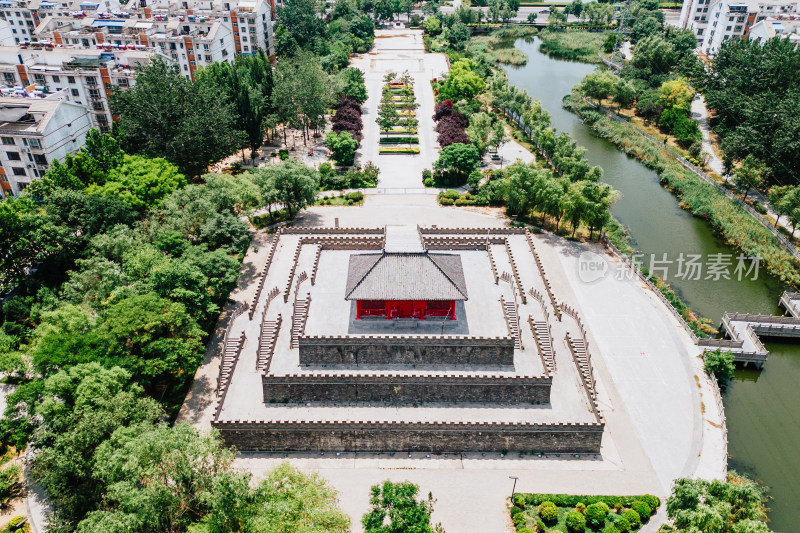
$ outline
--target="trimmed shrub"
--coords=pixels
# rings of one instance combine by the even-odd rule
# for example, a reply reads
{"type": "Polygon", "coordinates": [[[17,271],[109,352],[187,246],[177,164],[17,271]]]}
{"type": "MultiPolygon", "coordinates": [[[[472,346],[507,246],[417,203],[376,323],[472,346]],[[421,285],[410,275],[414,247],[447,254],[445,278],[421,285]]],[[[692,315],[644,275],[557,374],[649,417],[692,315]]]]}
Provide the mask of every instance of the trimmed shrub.
{"type": "Polygon", "coordinates": [[[620,533],[619,529],[617,528],[613,525],[608,525],[603,529],[603,533],[620,533]]]}
{"type": "Polygon", "coordinates": [[[625,519],[630,523],[631,528],[638,528],[641,524],[641,520],[640,516],[636,511],[632,509],[628,509],[623,515],[625,519]]]}
{"type": "Polygon", "coordinates": [[[631,525],[628,519],[623,516],[616,519],[613,525],[622,533],[626,533],[630,531],[631,525]]]}
{"type": "Polygon", "coordinates": [[[419,144],[419,137],[381,137],[378,143],[385,144],[419,144]]]}
{"type": "Polygon", "coordinates": [[[14,516],[8,523],[8,528],[12,531],[20,528],[27,518],[23,516],[14,516]]]}
{"type": "Polygon", "coordinates": [[[390,146],[386,147],[379,147],[379,153],[396,154],[419,154],[420,152],[419,147],[403,146],[390,146]]]}
{"type": "Polygon", "coordinates": [[[610,496],[554,494],[538,493],[524,494],[527,505],[537,506],[546,501],[550,501],[559,507],[574,507],[579,503],[590,504],[599,502],[603,502],[612,507],[618,503],[625,507],[629,507],[635,501],[643,499],[641,496],[610,496]]]}
{"type": "Polygon", "coordinates": [[[510,513],[512,517],[516,514],[522,512],[522,509],[519,507],[515,506],[512,506],[510,510],[510,513]]]}
{"type": "Polygon", "coordinates": [[[584,514],[586,509],[586,505],[582,502],[578,502],[575,507],[575,510],[581,513],[582,514],[584,514]]]}
{"type": "Polygon", "coordinates": [[[755,203],[754,201],[753,207],[758,213],[762,214],[762,215],[767,213],[767,208],[760,202],[756,201],[755,203]]]}
{"type": "Polygon", "coordinates": [[[621,503],[617,502],[613,504],[613,506],[615,511],[618,515],[624,508],[624,507],[621,503]]]}
{"type": "Polygon", "coordinates": [[[537,520],[536,523],[536,528],[539,533],[543,533],[547,530],[546,529],[545,523],[541,520],[537,520]]]}
{"type": "Polygon", "coordinates": [[[455,200],[459,198],[460,197],[460,193],[455,190],[451,189],[442,193],[444,197],[455,200]]]}
{"type": "Polygon", "coordinates": [[[362,192],[358,191],[348,193],[344,196],[349,200],[351,200],[355,202],[359,202],[363,200],[364,196],[362,192]]]}
{"type": "Polygon", "coordinates": [[[533,531],[527,528],[522,528],[517,530],[517,533],[534,533],[533,531]]]}
{"type": "Polygon", "coordinates": [[[439,199],[439,204],[449,206],[454,205],[454,200],[448,198],[442,197],[440,198],[439,199]]]}
{"type": "Polygon", "coordinates": [[[512,515],[512,520],[515,525],[525,524],[526,519],[524,513],[520,511],[515,514],[512,515]]]}
{"type": "Polygon", "coordinates": [[[426,187],[432,187],[434,186],[434,182],[433,178],[427,178],[423,180],[423,185],[426,187]]]}
{"type": "Polygon", "coordinates": [[[586,519],[580,512],[576,511],[571,511],[566,515],[565,522],[566,525],[570,531],[575,532],[581,533],[585,530],[586,524],[586,519]]]}
{"type": "Polygon", "coordinates": [[[513,500],[514,506],[515,506],[521,509],[525,509],[526,506],[524,497],[520,494],[515,494],[513,500]]]}
{"type": "Polygon", "coordinates": [[[648,504],[651,510],[651,514],[660,507],[660,500],[658,497],[648,494],[641,496],[640,500],[641,500],[648,504]]]}
{"type": "Polygon", "coordinates": [[[544,522],[548,523],[552,523],[557,520],[558,516],[558,510],[556,506],[553,502],[544,502],[539,505],[537,510],[540,517],[544,522]]]}
{"type": "Polygon", "coordinates": [[[637,512],[642,520],[645,521],[651,516],[652,512],[651,508],[647,503],[642,500],[637,500],[631,504],[631,509],[637,512]]]}
{"type": "Polygon", "coordinates": [[[609,508],[607,504],[600,502],[594,503],[586,507],[584,514],[589,526],[594,528],[598,528],[604,524],[608,514],[609,508]]]}

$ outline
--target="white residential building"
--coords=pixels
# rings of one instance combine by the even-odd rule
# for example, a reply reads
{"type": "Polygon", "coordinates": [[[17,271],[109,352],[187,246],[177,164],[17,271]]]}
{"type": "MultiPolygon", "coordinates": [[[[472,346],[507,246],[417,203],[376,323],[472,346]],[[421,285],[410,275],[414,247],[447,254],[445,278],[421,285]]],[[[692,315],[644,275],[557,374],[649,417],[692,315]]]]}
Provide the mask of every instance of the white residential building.
{"type": "Polygon", "coordinates": [[[787,19],[800,19],[800,0],[742,0],[738,1],[720,0],[686,0],[683,5],[680,17],[681,27],[692,29],[697,37],[699,51],[707,55],[715,53],[724,41],[733,38],[747,38],[754,25],[768,18],[787,19]]]}
{"type": "Polygon", "coordinates": [[[764,43],[771,38],[778,37],[787,38],[791,41],[800,46],[800,18],[793,20],[780,20],[772,18],[767,18],[753,25],[750,31],[749,38],[764,43]]]}
{"type": "Polygon", "coordinates": [[[94,126],[104,132],[109,130],[112,119],[109,97],[114,87],[126,88],[135,84],[134,66],[146,64],[156,52],[145,50],[106,51],[63,48],[52,46],[31,45],[27,47],[0,47],[0,84],[7,89],[30,92],[39,90],[46,95],[64,90],[68,100],[91,110],[90,118],[94,126]]]}
{"type": "Polygon", "coordinates": [[[17,195],[35,179],[40,178],[55,160],[63,162],[67,154],[74,152],[83,146],[87,132],[92,128],[91,114],[87,107],[70,101],[66,97],[66,89],[61,92],[45,96],[28,94],[19,96],[0,96],[0,188],[3,197],[17,195]]]}

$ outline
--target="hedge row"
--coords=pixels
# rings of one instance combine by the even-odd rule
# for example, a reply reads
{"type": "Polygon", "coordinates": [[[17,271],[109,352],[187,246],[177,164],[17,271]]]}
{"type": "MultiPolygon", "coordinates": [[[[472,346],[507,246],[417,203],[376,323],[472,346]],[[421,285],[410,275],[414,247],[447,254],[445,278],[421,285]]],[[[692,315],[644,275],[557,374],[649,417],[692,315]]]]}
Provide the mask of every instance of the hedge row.
{"type": "Polygon", "coordinates": [[[640,500],[643,496],[618,496],[578,495],[556,494],[522,494],[527,506],[537,506],[546,501],[550,501],[559,507],[575,507],[579,502],[588,506],[594,503],[604,503],[613,509],[617,503],[625,507],[630,507],[635,501],[640,500]]]}
{"type": "Polygon", "coordinates": [[[379,153],[394,154],[416,154],[420,153],[420,149],[417,147],[397,147],[394,146],[390,147],[379,147],[379,153]]]}
{"type": "Polygon", "coordinates": [[[383,137],[379,139],[381,144],[407,144],[405,143],[414,144],[420,143],[418,137],[383,137]]]}

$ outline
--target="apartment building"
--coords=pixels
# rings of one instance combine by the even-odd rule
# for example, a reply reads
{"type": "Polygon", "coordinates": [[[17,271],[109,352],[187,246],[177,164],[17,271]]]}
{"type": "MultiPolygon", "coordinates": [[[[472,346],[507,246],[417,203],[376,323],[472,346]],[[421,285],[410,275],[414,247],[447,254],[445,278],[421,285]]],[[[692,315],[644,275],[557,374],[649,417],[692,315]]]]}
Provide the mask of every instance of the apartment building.
{"type": "Polygon", "coordinates": [[[709,55],[717,51],[724,41],[733,38],[748,38],[751,28],[756,24],[769,18],[793,20],[800,19],[800,2],[796,0],[740,0],[736,1],[720,0],[686,0],[683,5],[680,17],[681,26],[693,30],[697,38],[699,52],[709,55]]]}
{"type": "MultiPolygon", "coordinates": [[[[145,0],[132,0],[120,6],[119,0],[102,0],[104,4],[96,3],[59,4],[58,8],[49,8],[46,14],[41,11],[43,0],[29,0],[28,8],[17,7],[13,10],[5,11],[0,7],[0,16],[9,22],[15,43],[24,46],[32,43],[109,51],[152,49],[172,58],[186,77],[193,80],[197,68],[219,61],[231,61],[236,55],[256,53],[260,49],[274,58],[273,14],[271,0],[233,0],[228,2],[187,0],[156,0],[152,4],[145,0]],[[18,31],[16,24],[24,24],[25,32],[18,31]]],[[[24,0],[0,0],[0,6],[5,2],[24,3],[24,0]]]]}
{"type": "Polygon", "coordinates": [[[84,145],[87,132],[92,128],[91,113],[87,107],[68,100],[66,88],[54,94],[45,94],[40,90],[14,90],[4,89],[0,101],[0,197],[16,196],[35,179],[40,178],[55,160],[63,162],[67,154],[74,152],[84,145]]]}
{"type": "Polygon", "coordinates": [[[64,90],[66,100],[89,109],[91,123],[102,132],[109,131],[112,120],[109,97],[113,87],[126,88],[135,84],[134,68],[138,65],[148,63],[156,52],[151,50],[126,50],[114,51],[79,49],[33,44],[28,46],[0,47],[0,85],[16,90],[32,87],[46,95],[64,90]]]}
{"type": "Polygon", "coordinates": [[[768,18],[754,24],[750,30],[749,37],[752,40],[756,40],[763,43],[772,38],[777,37],[786,38],[800,47],[800,16],[794,19],[782,20],[772,18],[768,18]]]}

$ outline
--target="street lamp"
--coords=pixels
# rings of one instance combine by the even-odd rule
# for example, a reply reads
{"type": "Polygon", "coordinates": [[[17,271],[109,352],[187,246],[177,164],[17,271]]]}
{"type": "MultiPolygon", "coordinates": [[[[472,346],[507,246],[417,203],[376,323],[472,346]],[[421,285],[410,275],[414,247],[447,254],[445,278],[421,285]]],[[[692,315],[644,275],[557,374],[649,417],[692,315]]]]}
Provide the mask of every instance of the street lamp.
{"type": "Polygon", "coordinates": [[[513,505],[513,500],[515,492],[516,483],[518,479],[518,477],[516,476],[509,476],[509,479],[511,479],[514,481],[512,489],[511,497],[511,501],[513,505]]]}

